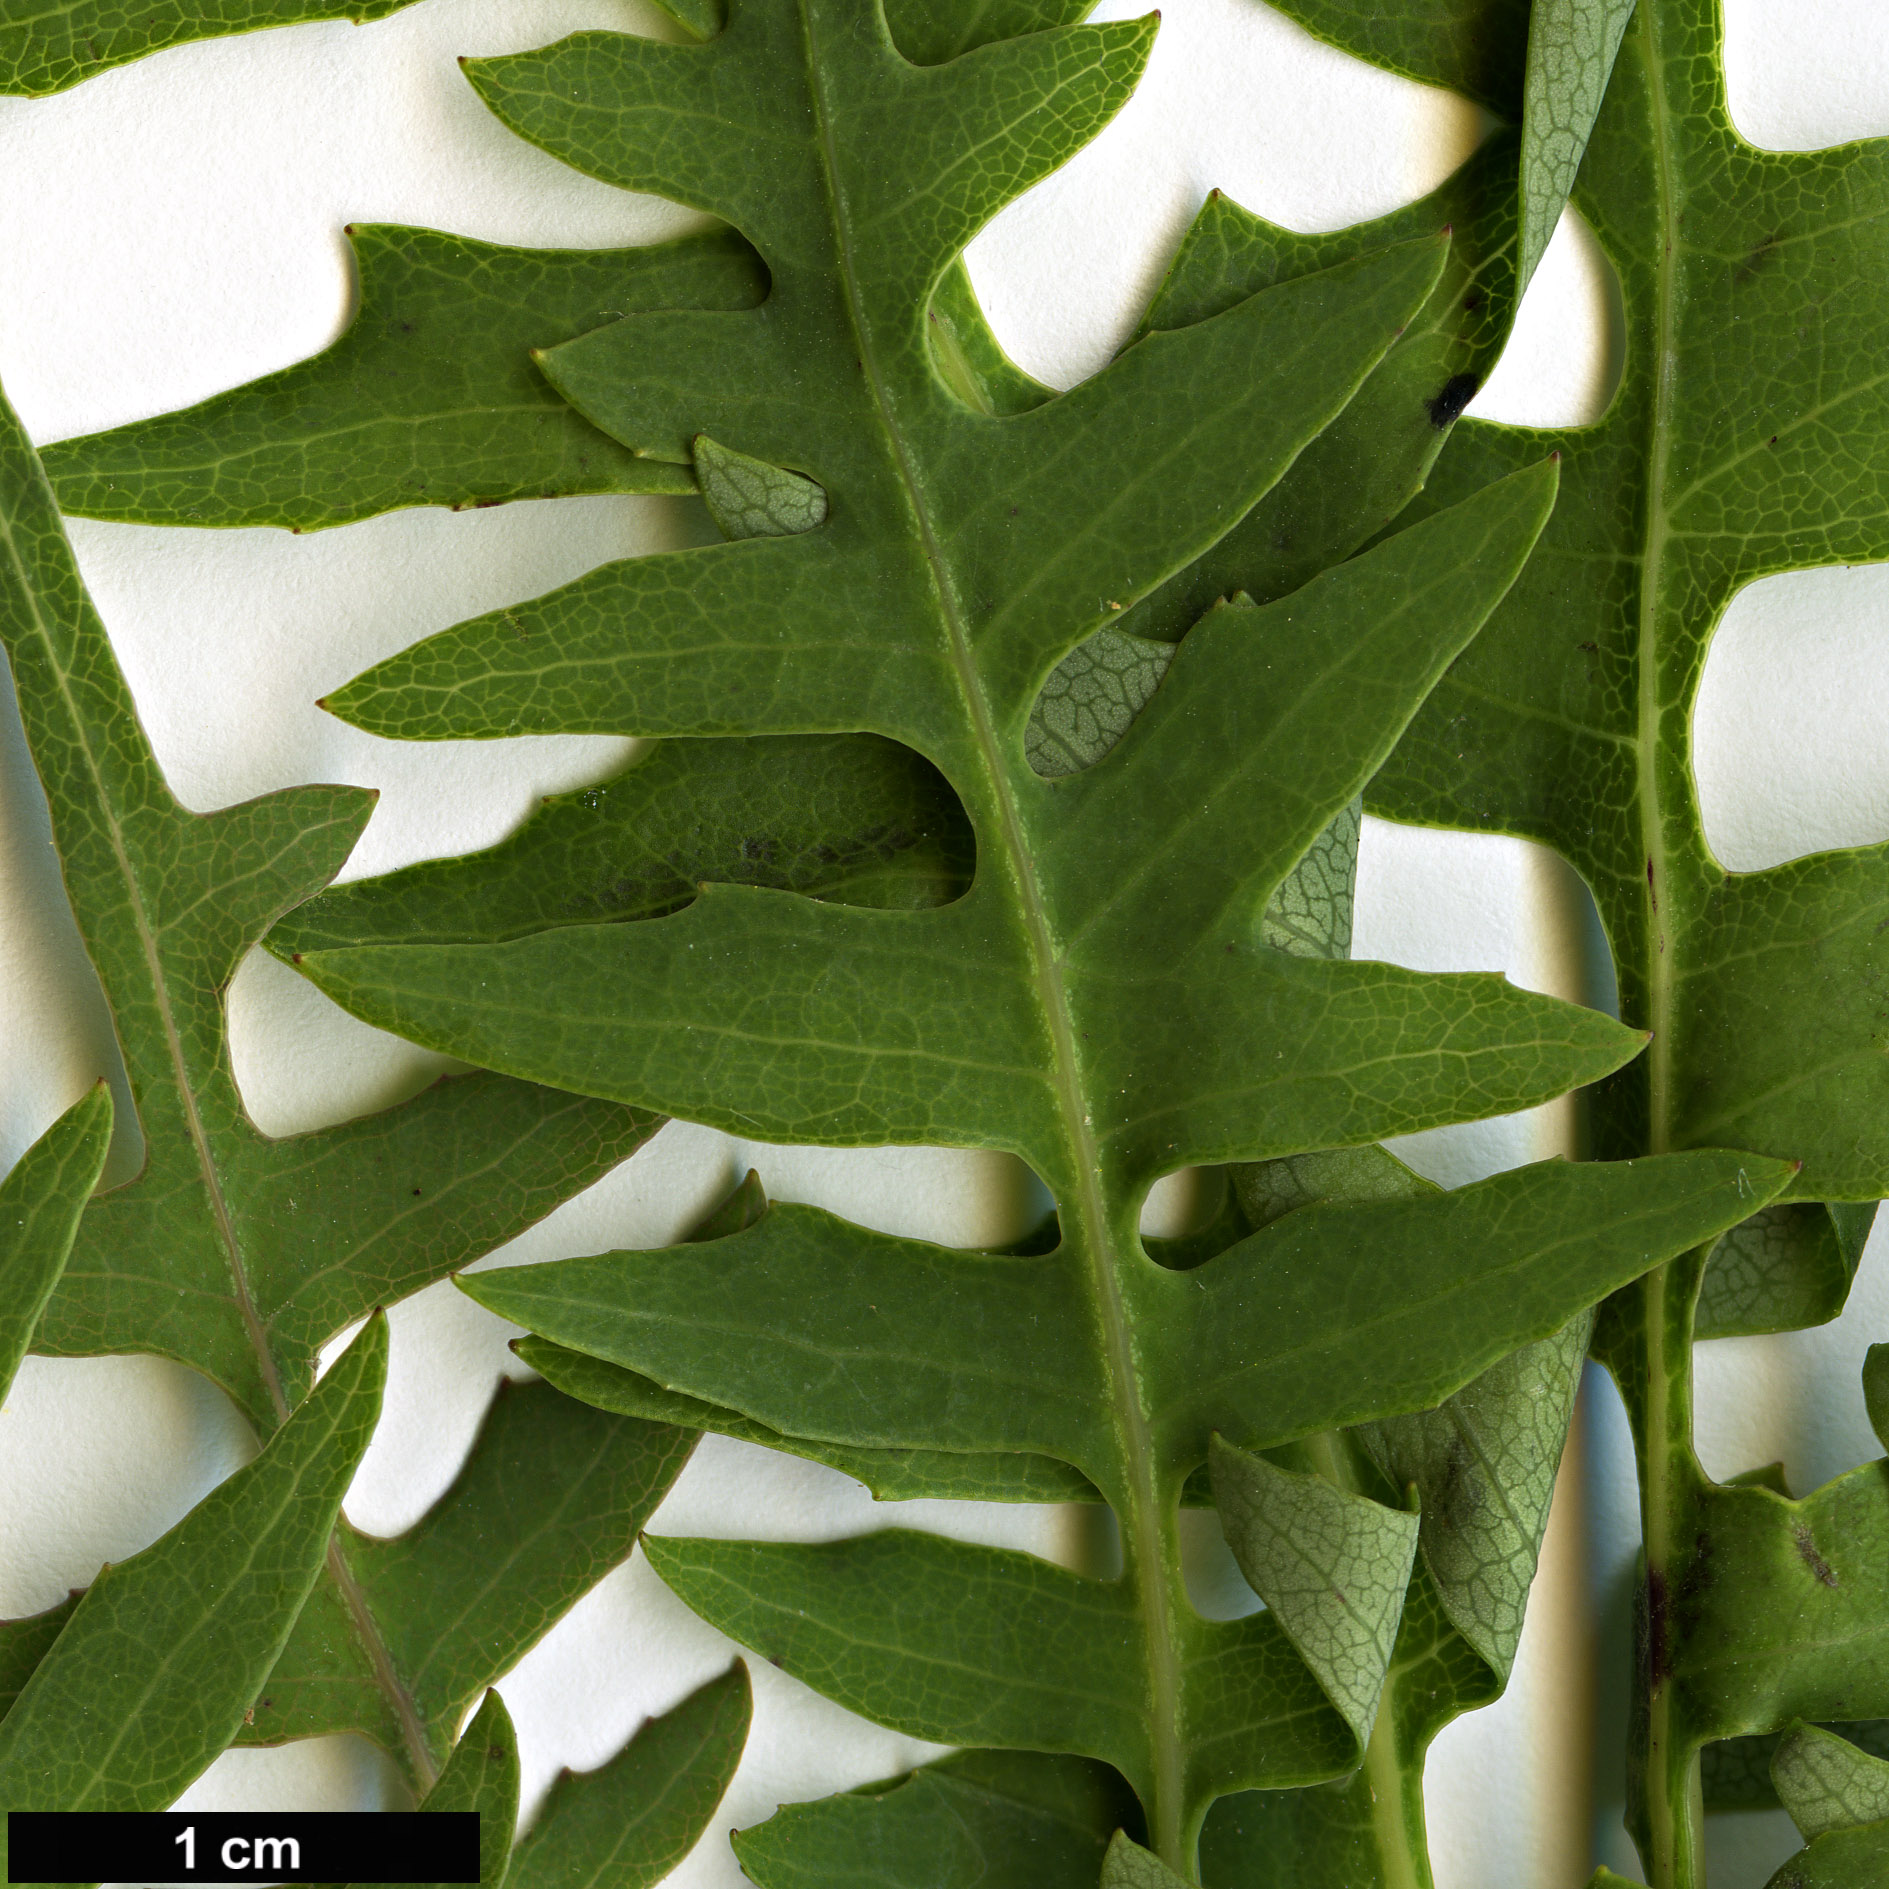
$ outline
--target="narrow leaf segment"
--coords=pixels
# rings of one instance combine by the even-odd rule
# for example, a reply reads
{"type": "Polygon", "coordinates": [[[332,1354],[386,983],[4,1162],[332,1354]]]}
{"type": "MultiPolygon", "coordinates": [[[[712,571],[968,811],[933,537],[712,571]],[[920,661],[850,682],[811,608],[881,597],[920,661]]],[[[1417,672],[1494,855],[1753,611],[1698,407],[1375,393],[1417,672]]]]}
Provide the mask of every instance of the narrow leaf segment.
{"type": "Polygon", "coordinates": [[[64,1268],[82,1214],[101,1173],[110,1142],[113,1114],[109,1091],[102,1082],[47,1130],[0,1184],[0,1402],[31,1342],[37,1321],[64,1268]]]}

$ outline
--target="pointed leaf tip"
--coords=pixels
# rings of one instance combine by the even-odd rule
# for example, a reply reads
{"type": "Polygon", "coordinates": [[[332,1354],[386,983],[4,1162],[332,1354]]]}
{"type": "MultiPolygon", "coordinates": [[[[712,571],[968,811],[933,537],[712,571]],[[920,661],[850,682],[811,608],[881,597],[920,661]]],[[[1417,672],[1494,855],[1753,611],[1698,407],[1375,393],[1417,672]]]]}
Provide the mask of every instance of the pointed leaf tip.
{"type": "Polygon", "coordinates": [[[113,1134],[113,1103],[108,1085],[101,1078],[39,1138],[0,1183],[0,1400],[4,1397],[65,1268],[81,1218],[100,1177],[113,1134]]]}

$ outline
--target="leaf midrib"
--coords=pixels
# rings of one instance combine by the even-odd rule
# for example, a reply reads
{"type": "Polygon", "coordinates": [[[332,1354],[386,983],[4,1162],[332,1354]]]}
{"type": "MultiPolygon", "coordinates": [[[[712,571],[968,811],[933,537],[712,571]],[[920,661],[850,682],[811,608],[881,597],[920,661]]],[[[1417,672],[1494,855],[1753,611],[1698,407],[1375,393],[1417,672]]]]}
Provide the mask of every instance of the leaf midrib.
{"type": "MultiPolygon", "coordinates": [[[[1673,968],[1664,933],[1672,895],[1671,862],[1665,841],[1661,794],[1661,606],[1668,535],[1668,477],[1677,373],[1677,185],[1667,78],[1659,37],[1661,0],[1643,0],[1632,23],[1641,40],[1650,121],[1659,245],[1654,264],[1657,296],[1653,398],[1647,424],[1647,493],[1639,559],[1637,768],[1642,838],[1647,858],[1648,921],[1639,938],[1648,995],[1647,1149],[1659,1155],[1671,1144],[1673,968]]],[[[1642,1306],[1646,1387],[1642,1520],[1648,1584],[1668,1581],[1680,1504],[1690,1479],[1670,1436],[1677,1418],[1690,1423],[1688,1369],[1676,1384],[1667,1363],[1670,1265],[1655,1268],[1636,1288],[1642,1306]]],[[[1684,1733],[1676,1723],[1673,1688],[1655,1677],[1648,1683],[1644,1743],[1653,1882],[1675,1882],[1703,1834],[1694,1791],[1675,1804],[1673,1760],[1684,1733]]]]}
{"type": "Polygon", "coordinates": [[[1655,262],[1657,301],[1653,403],[1648,417],[1646,505],[1639,562],[1637,767],[1643,846],[1647,857],[1649,921],[1642,938],[1652,1039],[1648,1049],[1649,1153],[1667,1152],[1671,1133],[1671,1019],[1674,985],[1665,942],[1663,914],[1671,910],[1671,872],[1665,840],[1659,772],[1663,756],[1660,735],[1660,611],[1668,533],[1666,482],[1670,458],[1677,373],[1676,186],[1669,105],[1653,0],[1636,11],[1634,27],[1641,37],[1654,151],[1660,250],[1655,262]]]}
{"type": "Polygon", "coordinates": [[[1182,1791],[1186,1763],[1178,1741],[1180,1673],[1158,1498],[1158,1470],[1151,1430],[1132,1388],[1139,1382],[1126,1308],[1114,1267],[1108,1213],[1098,1180],[1101,1153],[1085,1109],[1073,1025],[1041,889],[953,587],[864,316],[828,101],[823,86],[812,0],[797,0],[806,51],[808,93],[819,141],[821,174],[844,301],[875,414],[884,432],[928,571],[987,789],[996,803],[1030,945],[1037,992],[1055,1056],[1054,1083],[1092,1284],[1107,1347],[1129,1514],[1123,1531],[1128,1573],[1143,1621],[1151,1710],[1146,1730],[1155,1772],[1150,1832],[1164,1861],[1185,1870],[1182,1791]]]}
{"type": "Polygon", "coordinates": [[[39,585],[21,555],[11,515],[0,512],[0,534],[21,595],[28,603],[77,747],[91,780],[98,816],[124,884],[178,1096],[229,1267],[236,1303],[279,1424],[290,1415],[279,1373],[244,1273],[233,1221],[189,1075],[156,936],[116,809],[93,747],[89,725],[72,694],[69,674],[39,604],[39,585]]]}
{"type": "MultiPolygon", "coordinates": [[[[183,1113],[229,1268],[235,1300],[279,1425],[291,1415],[279,1371],[250,1290],[231,1212],[188,1071],[157,939],[117,812],[92,744],[90,727],[70,689],[70,677],[40,605],[39,586],[21,554],[11,514],[0,508],[0,541],[12,566],[19,594],[27,601],[78,750],[92,782],[95,807],[126,891],[183,1113]]],[[[429,1786],[437,1774],[412,1698],[394,1670],[389,1652],[331,1533],[327,1559],[379,1683],[396,1709],[417,1775],[429,1786]]]]}

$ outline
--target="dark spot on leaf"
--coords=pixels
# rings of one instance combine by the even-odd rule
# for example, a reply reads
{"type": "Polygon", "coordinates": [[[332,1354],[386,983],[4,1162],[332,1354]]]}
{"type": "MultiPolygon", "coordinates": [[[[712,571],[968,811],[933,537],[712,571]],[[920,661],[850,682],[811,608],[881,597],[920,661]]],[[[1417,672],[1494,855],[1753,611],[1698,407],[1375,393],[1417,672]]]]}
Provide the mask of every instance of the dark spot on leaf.
{"type": "Polygon", "coordinates": [[[411,1191],[413,1197],[421,1197],[422,1191],[420,1187],[414,1187],[411,1191]]]}
{"type": "Polygon", "coordinates": [[[1811,1531],[1807,1525],[1800,1523],[1793,1528],[1793,1541],[1798,1553],[1821,1584],[1834,1590],[1839,1584],[1839,1578],[1817,1549],[1811,1531]]]}
{"type": "Polygon", "coordinates": [[[1786,238],[1788,232],[1781,230],[1772,234],[1759,243],[1738,266],[1734,273],[1734,280],[1742,282],[1748,280],[1757,274],[1773,259],[1775,251],[1786,238]]]}
{"type": "Polygon", "coordinates": [[[1484,299],[1480,292],[1473,292],[1464,298],[1462,306],[1466,312],[1474,312],[1482,306],[1484,299]]]}
{"type": "Polygon", "coordinates": [[[1642,1661],[1649,1687],[1657,1686],[1670,1676],[1670,1606],[1665,1576],[1662,1570],[1655,1569],[1648,1572],[1644,1598],[1642,1661]]]}
{"type": "Polygon", "coordinates": [[[1451,377],[1437,394],[1428,401],[1427,406],[1432,425],[1439,430],[1447,428],[1457,420],[1475,395],[1480,385],[1480,378],[1476,373],[1462,372],[1451,377]]]}

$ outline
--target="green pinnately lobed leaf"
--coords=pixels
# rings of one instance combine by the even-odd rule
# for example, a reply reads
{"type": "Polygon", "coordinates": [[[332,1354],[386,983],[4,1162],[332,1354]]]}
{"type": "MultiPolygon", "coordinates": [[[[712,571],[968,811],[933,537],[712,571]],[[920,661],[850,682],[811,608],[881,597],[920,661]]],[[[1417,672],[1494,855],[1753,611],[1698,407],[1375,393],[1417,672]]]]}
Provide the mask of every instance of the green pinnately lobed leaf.
{"type": "MultiPolygon", "coordinates": [[[[1520,122],[1425,204],[1338,238],[1293,238],[1217,200],[1203,214],[1135,344],[1085,387],[1055,398],[1006,363],[975,310],[960,252],[996,208],[1070,156],[1128,95],[1150,25],[1068,26],[1068,4],[893,10],[833,0],[672,7],[693,47],[597,33],[471,68],[474,84],[513,129],[599,177],[707,209],[734,232],[636,256],[530,256],[417,232],[376,233],[360,322],[326,356],[196,409],[52,454],[68,502],[124,517],[314,526],[404,505],[697,484],[730,544],[613,566],[383,663],[328,704],[376,733],[428,739],[592,729],[676,738],[606,790],[562,802],[495,854],[326,899],[274,943],[358,1014],[508,1074],[456,1086],[382,1168],[479,1133],[492,1193],[387,1258],[383,1205],[352,1171],[339,1190],[365,1228],[319,1303],[294,1303],[312,1269],[276,1243],[275,1148],[246,1129],[225,1074],[217,996],[237,953],[331,873],[361,817],[279,804],[253,851],[306,850],[183,974],[149,913],[87,929],[115,1002],[192,1019],[133,1079],[168,1081],[190,1135],[151,1138],[214,1211],[143,1246],[236,1292],[168,1342],[278,1423],[370,1275],[405,1291],[490,1247],[671,1112],[782,1141],[958,1143],[1019,1153],[1057,1198],[1053,1239],[1012,1254],[951,1254],[777,1207],[683,1257],[621,1255],[469,1283],[546,1334],[525,1349],[598,1410],[542,1392],[504,1404],[462,1487],[401,1544],[336,1538],[331,1570],[260,1704],[308,1727],[367,1663],[396,1677],[333,1719],[397,1731],[423,1781],[506,1633],[430,1648],[410,1596],[448,1585],[492,1516],[516,1522],[507,1411],[604,1442],[583,1528],[541,1527],[528,1578],[494,1613],[535,1632],[661,1491],[679,1423],[702,1422],[841,1462],[904,1492],[1101,1494],[1123,1524],[1119,1580],[899,1531],[831,1545],[656,1542],[651,1559],[696,1608],[845,1703],[922,1736],[1086,1754],[1117,1766],[1141,1798],[1153,1853],[1120,1839],[1103,1868],[1125,1881],[1193,1875],[1200,1820],[1217,1797],[1344,1776],[1410,1806],[1428,1736],[1506,1674],[1588,1305],[1793,1189],[1792,1148],[1525,1172],[1435,1198],[1369,1180],[1379,1136],[1528,1106],[1621,1065],[1635,1034],[1487,978],[1434,978],[1333,958],[1340,880],[1305,868],[1515,580],[1553,506],[1554,469],[1515,461],[1352,558],[1417,491],[1489,362],[1580,162],[1629,10],[1611,0],[1539,0],[1513,59],[1514,6],[1476,11],[1477,58],[1450,63],[1472,9],[1428,4],[1369,29],[1412,71],[1431,56],[1520,122]],[[1172,1514],[1218,1431],[1228,1520],[1271,1611],[1234,1624],[1195,1617],[1180,1582],[1172,1514]],[[1147,1185],[1179,1165],[1297,1163],[1229,1198],[1215,1232],[1151,1253],[1134,1230],[1147,1185]],[[583,1093],[557,1161],[519,1153],[542,1083],[583,1093]],[[1451,1505],[1446,1469],[1469,1438],[1514,1450],[1451,1505]],[[1334,1160],[1367,1197],[1285,1212],[1334,1160]],[[834,769],[833,815],[797,800],[834,769]]],[[[24,593],[16,658],[77,650],[123,696],[58,559],[24,593]],[[62,589],[67,633],[49,638],[32,606],[62,589]]],[[[196,863],[189,910],[246,879],[165,832],[162,873],[119,846],[118,903],[196,863]]],[[[35,750],[76,745],[103,828],[132,833],[78,714],[40,706],[35,750]]],[[[74,1265],[83,1342],[138,1322],[74,1265]]],[[[1348,9],[1306,0],[1320,30],[1343,36],[1348,9]]],[[[1357,1785],[1331,1826],[1354,1838],[1357,1785]]]]}
{"type": "Polygon", "coordinates": [[[374,1307],[417,1289],[512,1236],[630,1152],[655,1124],[646,1116],[482,1076],[438,1084],[402,1107],[319,1132],[272,1141],[249,1123],[230,1069],[223,994],[240,957],[286,909],[327,882],[365,825],[373,797],[353,788],[297,787],[203,817],[187,812],[169,794],[77,572],[33,453],[6,412],[0,459],[0,508],[10,525],[0,569],[0,624],[79,928],[111,1004],[147,1149],[143,1172],[90,1207],[34,1343],[62,1356],[137,1350],[169,1355],[217,1380],[264,1429],[281,1420],[310,1383],[316,1348],[374,1307]]]}
{"type": "MultiPolygon", "coordinates": [[[[1889,1190],[1889,1105],[1873,991],[1881,975],[1883,847],[1818,854],[1759,871],[1727,871],[1707,846],[1691,755],[1691,716],[1711,639],[1734,594],[1759,576],[1889,557],[1882,489],[1889,472],[1889,400],[1880,370],[1881,284],[1889,257],[1889,140],[1865,140],[1814,152],[1762,152],[1738,136],[1727,105],[1721,9],[1710,0],[1641,0],[1625,33],[1574,196],[1618,273],[1625,317],[1624,379],[1598,425],[1562,431],[1459,425],[1414,516],[1554,449],[1561,452],[1566,492],[1529,568],[1422,709],[1367,801],[1394,818],[1522,834],[1557,848],[1592,888],[1613,952],[1623,1019],[1654,1032],[1649,1057],[1602,1090],[1593,1117],[1601,1154],[1726,1144],[1803,1164],[1786,1195],[1718,1248],[1646,1280],[1601,1313],[1597,1344],[1624,1390],[1641,1454],[1648,1567],[1642,1598],[1630,1812],[1649,1878],[1665,1889],[1703,1879],[1695,1768],[1702,1745],[1774,1733],[1793,1717],[1850,1723],[1889,1712],[1889,1675],[1875,1650],[1881,1585],[1833,1552],[1828,1526],[1876,1538],[1880,1476],[1864,1469],[1797,1504],[1771,1488],[1713,1486],[1691,1449],[1690,1337],[1777,1329],[1829,1318],[1842,1304],[1874,1201],[1889,1190]],[[1831,1658],[1826,1629],[1857,1635],[1852,1658],[1831,1658]],[[1778,1623],[1807,1585],[1792,1633],[1778,1623]]],[[[1350,49],[1441,78],[1463,40],[1512,28],[1521,11],[1508,0],[1400,8],[1395,49],[1359,11],[1317,0],[1287,0],[1287,10],[1350,49]]]]}
{"type": "MultiPolygon", "coordinates": [[[[1052,1458],[1015,1453],[972,1454],[950,1450],[853,1447],[787,1434],[727,1407],[675,1391],[603,1359],[527,1333],[512,1346],[522,1360],[571,1397],[618,1414],[724,1434],[829,1464],[859,1479],[880,1499],[940,1498],[1015,1501],[1097,1500],[1096,1491],[1079,1470],[1052,1458]]],[[[751,1170],[742,1183],[689,1239],[693,1243],[729,1238],[756,1224],[769,1207],[757,1175],[751,1170]]]]}
{"type": "MultiPolygon", "coordinates": [[[[1093,1293],[1068,1242],[1049,1255],[977,1255],[867,1232],[814,1208],[776,1204],[748,1230],[705,1245],[475,1273],[459,1282],[477,1301],[555,1341],[795,1435],[860,1447],[1031,1452],[1070,1462],[1107,1494],[1118,1481],[1102,1355],[1089,1334],[1093,1293]]],[[[1184,1472],[1204,1460],[1215,1428],[1261,1446],[1435,1402],[1525,1342],[1553,1333],[1612,1277],[1635,1277],[1697,1225],[1737,1212],[1739,1160],[1703,1156],[1586,1168],[1551,1161],[1418,1202],[1315,1207],[1289,1216],[1188,1273],[1138,1268],[1122,1281],[1158,1447],[1184,1472]],[[1363,1292],[1375,1294],[1373,1326],[1361,1333],[1353,1309],[1363,1292]]]]}
{"type": "Polygon", "coordinates": [[[0,1402],[31,1342],[36,1323],[63,1270],[82,1213],[100,1176],[110,1143],[113,1111],[109,1090],[101,1083],[46,1131],[0,1184],[0,1402]]]}
{"type": "MultiPolygon", "coordinates": [[[[1498,132],[1437,192],[1387,217],[1328,234],[1307,235],[1274,226],[1213,193],[1189,232],[1145,321],[1155,329],[1201,320],[1264,288],[1446,224],[1454,231],[1450,259],[1430,299],[1346,409],[1306,450],[1286,478],[1214,547],[1123,619],[1123,629],[1177,639],[1217,597],[1237,588],[1264,602],[1285,594],[1357,549],[1419,491],[1455,423],[1490,372],[1578,168],[1632,0],[1536,0],[1535,8],[1481,6],[1455,22],[1475,56],[1501,62],[1510,21],[1529,36],[1525,59],[1517,40],[1515,75],[1500,82],[1498,108],[1520,128],[1498,132]]],[[[1361,9],[1358,31],[1434,37],[1435,20],[1423,6],[1361,9]]],[[[1297,10],[1303,22],[1321,31],[1314,8],[1297,10]]]]}
{"type": "MultiPolygon", "coordinates": [[[[71,4],[20,9],[0,26],[0,95],[43,96],[62,91],[103,71],[176,45],[208,38],[306,22],[336,20],[365,23],[387,18],[412,0],[141,0],[135,7],[124,0],[71,0],[71,4]]],[[[685,30],[704,36],[720,25],[716,0],[655,0],[660,9],[685,30]]]]}
{"type": "Polygon", "coordinates": [[[0,1801],[12,1809],[161,1810],[229,1744],[256,1689],[269,1672],[322,1568],[342,1498],[374,1428],[386,1371],[386,1323],[377,1316],[249,1466],[235,1473],[150,1548],[103,1573],[74,1608],[0,1724],[0,1801]]]}
{"type": "MultiPolygon", "coordinates": [[[[654,1117],[484,1075],[439,1084],[404,1106],[315,1133],[274,1141],[249,1123],[231,1071],[224,1006],[228,981],[242,955],[289,905],[326,882],[358,835],[372,800],[354,789],[299,788],[201,817],[170,796],[76,571],[38,464],[10,413],[0,412],[0,625],[79,929],[110,1000],[146,1150],[141,1173],[88,1205],[31,1343],[58,1356],[148,1350],[192,1365],[228,1390],[265,1437],[308,1395],[317,1349],[362,1316],[498,1246],[628,1155],[657,1124],[654,1117]]],[[[446,1505],[399,1544],[372,1544],[344,1528],[325,1544],[314,1586],[275,1673],[263,1667],[231,1728],[249,1741],[354,1728],[391,1746],[422,1788],[433,1776],[459,1710],[629,1548],[687,1451],[678,1433],[600,1414],[542,1391],[512,1401],[510,1426],[561,1452],[559,1474],[537,1482],[500,1469],[506,1445],[491,1437],[446,1505]],[[433,1581],[485,1597],[453,1625],[429,1619],[433,1581]],[[498,1573],[478,1570],[480,1540],[504,1526],[518,1534],[498,1573]]]]}
{"type": "MultiPolygon", "coordinates": [[[[1098,1756],[1130,1778],[1164,1866],[1191,1872],[1198,1825],[1215,1796],[1339,1776],[1358,1764],[1359,1731],[1328,1704],[1276,1620],[1201,1621],[1180,1585],[1172,1512],[1215,1427],[1249,1447],[1434,1403],[1523,1342],[1547,1338],[1611,1286],[1736,1222],[1785,1182],[1787,1170],[1745,1158],[1533,1171],[1452,1197],[1296,1214],[1185,1275],[1155,1265],[1133,1231],[1146,1186],[1177,1165],[1292,1156],[1530,1104],[1619,1066],[1638,1042],[1605,1019],[1480,978],[1440,978],[1279,950],[1260,930],[1269,897],[1349,804],[1523,564],[1554,499],[1553,467],[1527,470],[1260,606],[1235,599],[1192,628],[1145,707],[1103,762],[1049,779],[1031,765],[1028,729],[1043,682],[1078,644],[1158,593],[1280,485],[1436,296],[1448,258],[1434,233],[1296,271],[1189,322],[1154,326],[1101,375],[1065,396],[1037,399],[992,361],[952,274],[965,243],[1002,203],[1072,154],[1128,94],[1149,43],[1146,23],[1050,30],[913,66],[875,12],[829,0],[738,0],[718,37],[691,49],[598,34],[471,68],[475,85],[513,128],[602,178],[714,211],[756,247],[770,287],[757,309],[635,314],[539,354],[548,380],[591,422],[640,455],[747,467],[724,509],[730,529],[806,528],[607,567],[554,594],[451,630],[336,692],[329,707],[378,733],[436,739],[590,728],[688,739],[877,734],[938,769],[974,834],[976,869],[960,897],[875,910],[714,879],[683,907],[633,923],[527,921],[500,942],[467,937],[462,905],[423,943],[382,943],[363,904],[328,909],[359,942],[278,941],[305,973],[361,1016],[507,1072],[780,1141],[959,1143],[1023,1155],[1059,1202],[1058,1245],[1031,1256],[945,1254],[785,1209],[689,1255],[580,1262],[670,1290],[661,1316],[614,1332],[554,1298],[580,1274],[476,1275],[468,1289],[662,1390],[833,1446],[993,1455],[1016,1452],[1076,1468],[1122,1518],[1127,1566],[1113,1582],[903,1531],[827,1545],[653,1542],[651,1561],[700,1611],[846,1704],[920,1736],[1098,1756]],[[1387,1317],[1361,1326],[1346,1268],[1369,1241],[1387,1317]]],[[[509,854],[518,911],[544,896],[541,855],[509,854]]],[[[387,893],[411,925],[432,881],[387,893]]],[[[1457,408],[1418,411],[1431,442],[1457,408]]]]}
{"type": "Polygon", "coordinates": [[[1657,1117],[1671,1143],[1730,1142],[1806,1163],[1796,1196],[1873,1201],[1889,1181],[1889,1149],[1870,1125],[1888,1119],[1860,992],[1867,983],[1880,848],[1828,854],[1755,873],[1726,873],[1708,854],[1690,770],[1689,709],[1713,629],[1733,593],[1760,574],[1889,556],[1877,493],[1889,431],[1874,362],[1872,286],[1889,232],[1889,160],[1882,140],[1811,153],[1762,153],[1739,139],[1726,111],[1716,8],[1698,0],[1645,0],[1633,17],[1577,195],[1621,277],[1629,332],[1625,380],[1600,425],[1557,433],[1471,422],[1457,428],[1420,510],[1557,448],[1569,488],[1536,558],[1476,646],[1435,692],[1370,796],[1373,806],[1402,818],[1521,832],[1560,849],[1592,885],[1614,949],[1625,1015],[1657,1023],[1660,1048],[1622,1087],[1619,1133],[1657,1117]],[[1687,241],[1664,241],[1683,195],[1687,241]],[[1799,333],[1809,307],[1819,311],[1814,336],[1799,333]]]}

